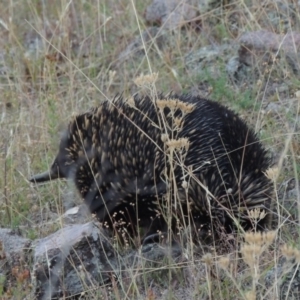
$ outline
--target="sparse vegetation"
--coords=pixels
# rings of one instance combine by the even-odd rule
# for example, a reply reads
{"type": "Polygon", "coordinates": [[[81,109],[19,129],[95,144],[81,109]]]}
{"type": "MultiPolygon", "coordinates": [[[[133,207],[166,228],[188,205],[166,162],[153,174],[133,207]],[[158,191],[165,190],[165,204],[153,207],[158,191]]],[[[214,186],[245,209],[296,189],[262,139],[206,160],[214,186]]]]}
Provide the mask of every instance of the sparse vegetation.
{"type": "MultiPolygon", "coordinates": [[[[292,31],[300,32],[300,9],[297,1],[225,1],[203,13],[196,6],[197,16],[193,22],[185,22],[181,28],[169,29],[162,24],[150,38],[145,36],[139,44],[128,48],[131,42],[141,37],[144,31],[151,28],[142,15],[150,1],[66,1],[2,0],[0,4],[0,175],[0,227],[19,228],[23,235],[31,239],[44,237],[57,230],[63,225],[57,219],[65,210],[66,202],[81,203],[75,196],[65,196],[71,187],[64,182],[56,181],[38,188],[29,184],[27,179],[33,174],[48,168],[55,156],[60,137],[60,132],[72,115],[97,105],[104,98],[112,99],[116,94],[123,93],[124,97],[129,97],[136,92],[144,92],[145,85],[136,80],[142,74],[159,74],[159,79],[146,88],[147,93],[176,91],[196,93],[220,102],[232,108],[249,123],[269,150],[278,169],[273,175],[275,195],[274,204],[274,231],[224,237],[224,242],[210,245],[196,245],[188,237],[188,228],[182,228],[183,233],[179,239],[184,249],[184,259],[175,262],[171,260],[150,267],[141,264],[140,268],[127,271],[128,276],[120,282],[113,281],[110,287],[97,287],[84,293],[87,299],[236,299],[289,299],[279,293],[276,274],[270,275],[271,280],[266,280],[268,272],[280,263],[282,255],[287,260],[283,265],[289,270],[299,263],[300,178],[300,134],[299,59],[297,55],[285,58],[281,51],[259,57],[259,53],[253,53],[258,59],[256,65],[246,71],[246,76],[233,80],[228,76],[227,63],[230,58],[237,55],[237,48],[231,46],[213,55],[204,47],[214,46],[216,50],[222,45],[238,39],[243,32],[263,29],[278,34],[285,34],[292,31]],[[195,55],[201,47],[203,54],[195,55]]],[[[5,253],[0,240],[0,299],[23,299],[30,291],[30,279],[28,262],[20,260],[18,268],[13,268],[10,274],[1,274],[5,253]]],[[[287,277],[289,281],[296,276],[287,277]]]]}

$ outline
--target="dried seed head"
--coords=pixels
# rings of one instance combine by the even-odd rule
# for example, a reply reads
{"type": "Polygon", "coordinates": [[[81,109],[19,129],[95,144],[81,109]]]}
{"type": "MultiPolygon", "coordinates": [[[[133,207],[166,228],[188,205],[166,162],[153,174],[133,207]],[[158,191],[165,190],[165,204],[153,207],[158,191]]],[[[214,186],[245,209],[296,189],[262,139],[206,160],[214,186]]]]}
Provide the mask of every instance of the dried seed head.
{"type": "Polygon", "coordinates": [[[187,181],[184,180],[182,183],[182,187],[185,189],[189,188],[188,187],[188,185],[187,181]]]}
{"type": "Polygon", "coordinates": [[[258,299],[256,297],[256,293],[254,289],[253,290],[247,291],[245,294],[245,299],[248,300],[254,300],[258,299]]]}
{"type": "Polygon", "coordinates": [[[248,210],[248,212],[249,218],[257,222],[258,221],[259,221],[265,218],[266,216],[266,212],[263,210],[256,208],[252,210],[248,210]]]}
{"type": "Polygon", "coordinates": [[[207,265],[210,266],[213,264],[213,257],[211,253],[207,253],[203,255],[201,260],[207,265]]]}
{"type": "Polygon", "coordinates": [[[230,261],[229,256],[225,256],[221,257],[218,261],[218,264],[221,269],[226,270],[228,269],[230,261]]]}
{"type": "Polygon", "coordinates": [[[251,244],[257,244],[263,246],[268,246],[273,243],[274,240],[276,236],[276,231],[270,231],[268,232],[246,232],[244,236],[245,240],[246,243],[251,244]]]}
{"type": "Polygon", "coordinates": [[[129,97],[126,101],[126,105],[127,104],[131,107],[135,107],[135,102],[133,97],[129,97]]]}
{"type": "Polygon", "coordinates": [[[189,145],[189,142],[187,138],[181,138],[176,140],[174,139],[168,140],[166,143],[166,144],[169,148],[171,150],[177,149],[181,149],[183,148],[188,149],[189,145]]]}
{"type": "Polygon", "coordinates": [[[177,118],[179,117],[173,119],[174,125],[174,129],[178,130],[182,129],[183,123],[183,119],[181,118],[177,118]]]}
{"type": "Polygon", "coordinates": [[[169,137],[168,138],[168,134],[162,134],[161,137],[161,139],[164,143],[168,141],[169,137]]]}
{"type": "Polygon", "coordinates": [[[275,230],[274,231],[270,231],[263,233],[264,237],[265,244],[268,246],[271,245],[274,241],[276,237],[277,233],[275,230]]]}
{"type": "Polygon", "coordinates": [[[164,108],[168,107],[168,106],[170,102],[169,100],[165,99],[159,99],[161,100],[156,100],[156,104],[158,108],[162,111],[164,110],[164,108]]]}
{"type": "Polygon", "coordinates": [[[277,167],[273,167],[268,169],[267,169],[265,173],[264,174],[270,179],[275,182],[279,175],[279,168],[277,167]]]}
{"type": "Polygon", "coordinates": [[[109,70],[109,74],[108,72],[109,78],[109,83],[111,84],[113,81],[115,77],[115,75],[118,73],[114,70],[115,71],[109,70]]]}
{"type": "Polygon", "coordinates": [[[295,259],[298,264],[300,263],[300,251],[294,247],[293,247],[289,245],[285,244],[281,247],[281,251],[283,255],[284,256],[289,260],[295,259]]]}
{"type": "Polygon", "coordinates": [[[154,85],[153,84],[156,82],[158,78],[158,73],[151,73],[153,74],[144,75],[142,74],[138,77],[134,79],[134,83],[138,86],[142,87],[154,85]]]}
{"type": "Polygon", "coordinates": [[[182,112],[185,113],[190,113],[194,110],[195,106],[194,104],[186,103],[182,101],[178,101],[178,108],[181,109],[182,112]]]}

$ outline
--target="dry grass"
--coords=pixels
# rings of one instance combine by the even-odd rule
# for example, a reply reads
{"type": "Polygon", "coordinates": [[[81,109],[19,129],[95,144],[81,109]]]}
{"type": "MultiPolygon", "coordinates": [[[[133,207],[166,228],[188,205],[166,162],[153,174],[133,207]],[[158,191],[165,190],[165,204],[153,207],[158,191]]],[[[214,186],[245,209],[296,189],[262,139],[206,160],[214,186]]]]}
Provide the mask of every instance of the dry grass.
{"type": "MultiPolygon", "coordinates": [[[[263,29],[285,33],[289,30],[299,30],[300,10],[282,10],[279,2],[271,1],[239,1],[204,14],[199,22],[168,33],[161,47],[153,40],[142,42],[146,55],[137,53],[120,63],[119,55],[133,39],[140,36],[147,27],[142,16],[143,12],[150,1],[39,1],[3,0],[0,4],[0,55],[4,57],[0,62],[2,73],[0,80],[1,95],[0,108],[0,227],[20,227],[24,235],[33,238],[46,236],[62,225],[53,222],[64,210],[65,202],[79,201],[65,195],[68,188],[65,183],[55,181],[38,188],[30,185],[27,180],[29,176],[49,167],[55,154],[59,140],[59,133],[73,113],[83,111],[100,103],[101,99],[110,99],[119,92],[128,97],[137,91],[150,93],[154,97],[158,91],[191,91],[201,93],[234,108],[255,128],[266,146],[273,153],[279,169],[273,177],[276,194],[275,208],[279,223],[274,243],[274,231],[263,235],[253,235],[258,241],[249,241],[250,236],[245,236],[245,243],[241,248],[242,257],[238,254],[239,250],[235,243],[229,256],[220,256],[220,249],[212,249],[202,259],[190,239],[185,246],[186,261],[179,264],[167,263],[167,275],[157,268],[133,270],[131,276],[119,284],[113,284],[111,291],[97,289],[104,299],[228,299],[274,299],[278,294],[275,283],[266,289],[259,284],[267,270],[277,265],[280,255],[279,246],[283,245],[282,252],[284,256],[295,259],[299,264],[299,251],[289,246],[299,244],[300,201],[299,188],[300,161],[299,108],[299,79],[278,60],[263,70],[254,84],[233,85],[228,79],[225,70],[226,62],[223,57],[212,63],[219,70],[212,74],[209,66],[206,73],[198,73],[186,67],[185,55],[203,46],[223,44],[227,39],[238,37],[243,31],[263,29]],[[269,92],[270,86],[284,83],[288,88],[283,91],[269,92]],[[272,113],[263,109],[268,102],[276,103],[277,107],[272,113]],[[139,74],[150,74],[145,86],[145,78],[139,74]],[[297,193],[289,194],[294,184],[297,193]],[[287,22],[275,22],[276,18],[287,22]]],[[[22,280],[6,292],[2,290],[2,279],[0,275],[0,299],[21,299],[29,290],[22,290],[22,280]]],[[[167,148],[166,159],[172,160],[178,146],[166,139],[167,148]]],[[[99,295],[92,291],[90,298],[97,299],[99,295]]],[[[297,1],[282,1],[286,6],[297,1]]]]}

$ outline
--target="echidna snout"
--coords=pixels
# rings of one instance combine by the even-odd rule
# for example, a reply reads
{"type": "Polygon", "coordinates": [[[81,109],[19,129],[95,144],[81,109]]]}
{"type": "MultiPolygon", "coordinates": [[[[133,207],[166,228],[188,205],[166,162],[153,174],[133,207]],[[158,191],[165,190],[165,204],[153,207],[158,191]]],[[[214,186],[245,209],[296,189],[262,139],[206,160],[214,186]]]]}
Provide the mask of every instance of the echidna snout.
{"type": "Polygon", "coordinates": [[[37,174],[33,176],[29,179],[30,182],[37,183],[48,182],[46,181],[54,180],[59,178],[63,178],[65,177],[59,169],[59,167],[56,160],[55,160],[49,170],[39,174],[37,174]]]}
{"type": "Polygon", "coordinates": [[[68,146],[70,143],[70,138],[68,130],[63,133],[60,143],[58,153],[53,162],[49,170],[39,174],[32,176],[28,181],[35,183],[41,183],[46,182],[51,180],[67,178],[65,179],[72,179],[71,175],[75,168],[78,168],[79,164],[77,163],[81,160],[77,159],[76,163],[67,159],[69,151],[68,150],[68,146]]]}

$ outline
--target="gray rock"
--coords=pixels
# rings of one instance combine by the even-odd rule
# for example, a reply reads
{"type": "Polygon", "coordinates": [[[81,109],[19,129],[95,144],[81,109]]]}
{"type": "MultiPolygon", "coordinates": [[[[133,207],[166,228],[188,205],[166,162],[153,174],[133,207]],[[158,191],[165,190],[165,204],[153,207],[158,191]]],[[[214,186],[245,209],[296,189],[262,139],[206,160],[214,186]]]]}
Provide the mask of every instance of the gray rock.
{"type": "Polygon", "coordinates": [[[297,50],[300,46],[300,33],[294,32],[287,33],[286,35],[281,35],[264,30],[258,30],[260,31],[246,32],[238,40],[239,45],[237,54],[229,59],[226,65],[227,72],[233,82],[238,83],[253,83],[262,75],[279,78],[283,76],[282,71],[286,69],[295,74],[300,74],[300,57],[297,50]]]}
{"type": "Polygon", "coordinates": [[[265,280],[266,284],[266,288],[275,291],[274,295],[270,295],[270,299],[286,300],[287,299],[296,300],[300,299],[300,273],[299,264],[292,261],[288,261],[284,258],[279,261],[277,265],[266,274],[265,280]],[[279,298],[277,297],[279,292],[279,298]]]}
{"type": "Polygon", "coordinates": [[[166,29],[173,29],[179,28],[186,24],[199,20],[201,14],[204,14],[210,11],[219,7],[222,5],[221,1],[215,0],[153,0],[151,4],[147,7],[144,14],[146,21],[150,23],[159,25],[166,29]]]}
{"type": "MultiPolygon", "coordinates": [[[[154,272],[161,272],[158,278],[163,278],[168,270],[168,264],[173,268],[175,263],[182,259],[182,249],[178,243],[166,244],[149,243],[136,250],[132,249],[122,254],[116,252],[106,235],[95,223],[90,222],[85,224],[68,226],[47,237],[33,242],[20,236],[16,231],[9,229],[0,229],[0,239],[3,249],[0,255],[1,266],[0,275],[19,262],[25,259],[30,260],[32,256],[28,250],[33,249],[34,267],[32,274],[32,292],[26,299],[51,299],[79,295],[91,289],[96,292],[100,287],[111,283],[114,276],[114,281],[130,279],[133,273],[138,283],[142,284],[145,279],[144,270],[152,269],[150,279],[154,272]]],[[[291,260],[280,259],[274,268],[268,271],[265,277],[265,284],[271,299],[280,295],[279,299],[300,299],[300,273],[298,264],[291,260]]],[[[184,298],[189,299],[187,294],[184,298]]]]}
{"type": "Polygon", "coordinates": [[[130,278],[131,270],[141,269],[141,275],[144,269],[140,266],[158,265],[166,270],[166,258],[173,260],[178,259],[181,255],[181,249],[179,245],[175,243],[171,245],[148,244],[143,246],[137,250],[131,249],[126,253],[122,254],[118,253],[113,247],[104,231],[99,228],[95,223],[90,222],[85,224],[80,224],[67,226],[45,238],[34,241],[32,246],[34,250],[33,283],[33,289],[31,294],[28,299],[32,298],[43,299],[52,299],[56,297],[80,295],[83,292],[90,289],[96,289],[107,284],[111,283],[113,277],[117,280],[124,278],[130,278]]]}
{"type": "Polygon", "coordinates": [[[239,40],[240,45],[239,54],[239,58],[240,62],[249,66],[256,66],[258,62],[263,63],[273,63],[273,59],[280,58],[279,54],[283,55],[286,59],[286,61],[295,73],[298,73],[300,69],[299,60],[299,55],[297,51],[300,45],[300,33],[294,32],[287,33],[286,35],[281,35],[271,32],[264,30],[258,30],[260,31],[247,32],[242,35],[239,40]]]}
{"type": "Polygon", "coordinates": [[[250,74],[250,68],[249,68],[244,64],[240,62],[240,60],[239,56],[232,56],[228,61],[226,65],[226,71],[228,75],[232,82],[243,82],[249,78],[250,74]]]}
{"type": "MultiPolygon", "coordinates": [[[[216,46],[209,46],[203,47],[195,51],[188,53],[185,57],[185,61],[187,66],[190,70],[198,75],[203,76],[209,75],[214,78],[221,74],[221,68],[224,63],[230,59],[230,55],[232,55],[234,51],[235,45],[228,43],[216,46]]],[[[234,69],[238,67],[235,62],[231,62],[231,66],[227,67],[230,69],[234,68],[234,69]]]]}
{"type": "MultiPolygon", "coordinates": [[[[14,230],[6,228],[0,228],[0,241],[3,247],[2,251],[8,264],[6,265],[5,270],[10,270],[13,266],[18,265],[19,265],[20,261],[24,261],[29,257],[26,257],[28,252],[30,251],[31,241],[31,240],[21,237],[16,230],[14,230]]],[[[4,271],[4,269],[0,269],[0,273],[4,271]]]]}
{"type": "Polygon", "coordinates": [[[182,252],[181,248],[176,242],[171,245],[166,244],[164,245],[155,243],[151,243],[143,246],[137,251],[132,251],[125,257],[124,262],[125,269],[128,267],[132,267],[137,265],[141,263],[145,263],[152,266],[155,265],[161,265],[165,263],[165,258],[169,258],[175,260],[181,256],[182,252]]]}
{"type": "Polygon", "coordinates": [[[143,41],[144,42],[146,47],[147,51],[153,47],[153,45],[157,45],[158,49],[162,49],[163,45],[165,41],[165,33],[157,27],[150,27],[142,33],[142,39],[140,35],[135,38],[126,48],[126,49],[121,52],[118,57],[118,63],[119,65],[126,61],[126,60],[130,58],[134,58],[138,55],[143,55],[145,54],[143,41]]]}
{"type": "Polygon", "coordinates": [[[110,282],[110,277],[116,268],[113,264],[116,253],[103,232],[93,223],[90,222],[85,224],[80,224],[68,226],[45,238],[37,240],[33,243],[34,251],[34,270],[33,295],[38,299],[50,299],[64,295],[76,295],[89,288],[110,282]]]}
{"type": "Polygon", "coordinates": [[[31,240],[21,237],[19,231],[5,228],[0,228],[0,288],[9,284],[14,285],[17,279],[16,276],[22,276],[26,274],[26,280],[30,281],[30,269],[29,265],[32,259],[31,250],[31,240]]]}
{"type": "Polygon", "coordinates": [[[92,219],[91,215],[86,205],[85,204],[81,204],[83,205],[75,206],[67,210],[60,218],[61,221],[62,219],[62,223],[66,225],[77,224],[81,224],[86,223],[92,219]]]}
{"type": "MultiPolygon", "coordinates": [[[[145,13],[145,17],[146,21],[152,23],[161,25],[165,28],[170,29],[174,29],[181,26],[186,23],[194,19],[199,13],[197,8],[198,4],[196,0],[154,0],[146,9],[145,13]]],[[[209,0],[204,1],[199,1],[202,2],[209,2],[209,0]]]]}
{"type": "Polygon", "coordinates": [[[19,232],[17,230],[2,228],[0,228],[0,240],[2,243],[4,252],[6,253],[6,257],[12,262],[16,260],[17,258],[22,256],[24,251],[29,249],[31,244],[31,240],[21,237],[19,232]]]}
{"type": "Polygon", "coordinates": [[[258,22],[262,28],[271,28],[275,32],[288,32],[292,28],[299,28],[299,17],[297,13],[299,6],[299,2],[295,1],[288,1],[274,0],[265,4],[264,8],[264,14],[262,14],[258,22]]]}

